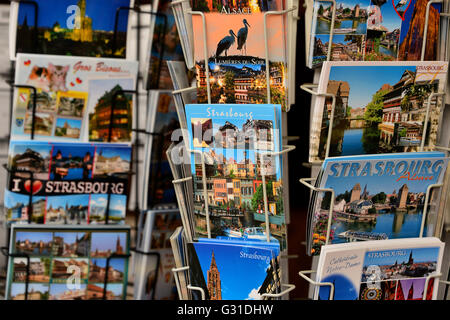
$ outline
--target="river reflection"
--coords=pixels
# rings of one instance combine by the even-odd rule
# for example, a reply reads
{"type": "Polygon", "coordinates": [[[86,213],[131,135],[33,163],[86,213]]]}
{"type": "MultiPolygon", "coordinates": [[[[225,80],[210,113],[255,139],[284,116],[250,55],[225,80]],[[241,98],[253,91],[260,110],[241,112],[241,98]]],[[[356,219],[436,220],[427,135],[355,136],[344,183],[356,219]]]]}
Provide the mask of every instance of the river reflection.
{"type": "Polygon", "coordinates": [[[391,239],[419,237],[422,218],[422,209],[417,212],[412,213],[402,212],[379,214],[375,223],[358,223],[354,222],[352,223],[337,220],[332,226],[335,231],[335,237],[331,243],[342,243],[346,242],[346,238],[340,238],[337,236],[341,233],[349,230],[356,231],[379,233],[384,233],[391,239]]]}

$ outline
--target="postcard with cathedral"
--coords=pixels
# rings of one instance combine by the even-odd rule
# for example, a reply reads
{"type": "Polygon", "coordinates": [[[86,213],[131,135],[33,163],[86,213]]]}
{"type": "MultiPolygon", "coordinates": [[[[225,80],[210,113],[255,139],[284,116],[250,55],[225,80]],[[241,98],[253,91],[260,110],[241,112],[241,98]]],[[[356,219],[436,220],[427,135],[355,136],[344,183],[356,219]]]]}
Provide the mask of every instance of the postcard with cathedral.
{"type": "Polygon", "coordinates": [[[254,247],[245,243],[237,244],[228,244],[224,241],[221,243],[208,243],[202,242],[188,243],[190,274],[191,284],[204,289],[207,300],[263,300],[262,295],[266,293],[278,293],[280,286],[280,276],[277,257],[273,251],[267,248],[261,247],[254,247]]]}
{"type": "Polygon", "coordinates": [[[49,55],[17,54],[15,83],[18,87],[14,95],[11,131],[12,139],[30,139],[34,128],[34,140],[55,141],[108,142],[118,142],[127,143],[131,142],[132,113],[132,95],[126,94],[115,94],[123,90],[134,90],[138,68],[138,62],[117,59],[53,56],[49,55]],[[110,129],[110,111],[114,108],[113,124],[110,129]],[[35,115],[33,122],[33,108],[35,115]]]}
{"type": "MultiPolygon", "coordinates": [[[[345,1],[336,1],[336,7],[334,21],[334,34],[332,38],[330,61],[421,61],[421,52],[423,45],[425,26],[425,19],[427,7],[429,0],[394,0],[390,1],[382,0],[349,0],[345,1]]],[[[320,66],[327,58],[330,40],[330,33],[333,17],[333,9],[332,2],[314,1],[314,13],[312,21],[308,64],[310,68],[320,66]]],[[[438,58],[439,22],[441,3],[434,3],[430,6],[427,39],[424,60],[429,62],[438,58]]]]}
{"type": "Polygon", "coordinates": [[[331,192],[321,192],[317,195],[312,213],[311,248],[311,253],[315,255],[319,253],[322,245],[326,243],[328,233],[328,243],[332,244],[356,241],[407,238],[432,235],[435,230],[437,215],[437,210],[425,202],[429,191],[429,199],[435,199],[439,194],[439,189],[428,190],[430,185],[442,183],[447,166],[448,159],[443,152],[419,152],[369,156],[329,158],[324,164],[322,177],[318,188],[334,189],[334,199],[331,198],[331,192]],[[331,218],[331,226],[328,232],[328,223],[331,218]],[[422,223],[425,227],[421,235],[422,223]],[[330,218],[330,209],[332,213],[330,218]]]}
{"type": "Polygon", "coordinates": [[[52,55],[101,57],[126,58],[127,33],[129,28],[128,23],[129,10],[119,10],[117,25],[115,19],[117,10],[122,7],[127,8],[134,5],[134,0],[35,0],[31,3],[15,2],[11,3],[10,48],[10,58],[14,61],[17,53],[31,53],[52,55]]]}
{"type": "Polygon", "coordinates": [[[312,130],[310,140],[310,162],[322,161],[326,157],[418,151],[423,147],[429,149],[439,144],[439,131],[442,114],[442,97],[438,95],[444,90],[447,78],[448,62],[432,61],[403,61],[401,62],[325,62],[322,70],[318,92],[331,94],[336,97],[333,111],[332,98],[317,97],[313,111],[312,130]]]}
{"type": "MultiPolygon", "coordinates": [[[[415,300],[436,300],[438,291],[437,278],[432,277],[440,273],[443,255],[444,244],[439,239],[431,237],[404,240],[400,239],[379,241],[356,242],[349,244],[328,245],[324,247],[319,259],[316,281],[334,283],[334,300],[388,300],[392,301],[415,300]]],[[[316,287],[315,294],[315,299],[324,300],[330,299],[330,286],[316,287]]]]}
{"type": "Polygon", "coordinates": [[[131,148],[127,145],[64,143],[51,143],[39,141],[12,141],[9,152],[8,167],[9,175],[4,197],[6,220],[11,223],[66,224],[104,224],[106,219],[110,223],[124,223],[126,212],[129,174],[131,163],[131,148]]]}
{"type": "Polygon", "coordinates": [[[200,35],[194,38],[194,57],[197,74],[198,103],[208,103],[208,82],[210,90],[211,103],[232,104],[230,103],[243,104],[251,103],[256,104],[272,103],[281,104],[285,109],[287,96],[286,83],[287,83],[285,39],[285,29],[282,15],[271,15],[267,17],[267,57],[264,33],[264,12],[256,12],[248,14],[230,13],[221,11],[205,14],[206,24],[206,40],[202,37],[204,27],[200,16],[193,15],[193,26],[194,34],[200,35]],[[271,93],[271,101],[268,101],[268,85],[271,93]],[[205,44],[207,56],[205,58],[205,44]],[[265,65],[268,58],[269,65],[265,65]]]}
{"type": "Polygon", "coordinates": [[[7,300],[122,300],[126,297],[128,270],[129,238],[130,228],[113,226],[92,228],[70,226],[72,227],[26,226],[15,225],[12,228],[9,252],[12,254],[29,256],[29,260],[24,257],[10,258],[8,266],[6,293],[7,300]],[[118,256],[109,259],[109,265],[106,260],[112,255],[118,256]],[[77,273],[79,279],[75,278],[77,273]]]}
{"type": "Polygon", "coordinates": [[[201,105],[186,105],[186,117],[188,125],[190,149],[204,154],[207,194],[205,198],[201,160],[198,154],[193,154],[191,160],[194,185],[195,224],[197,237],[207,237],[209,230],[212,238],[223,237],[236,239],[277,242],[284,249],[286,228],[283,201],[282,171],[280,156],[269,156],[269,152],[279,152],[281,144],[279,131],[280,125],[278,116],[281,112],[281,105],[201,105]],[[267,217],[264,210],[265,206],[263,194],[263,174],[266,182],[267,200],[267,217]],[[209,210],[209,219],[206,215],[206,203],[209,210]]]}

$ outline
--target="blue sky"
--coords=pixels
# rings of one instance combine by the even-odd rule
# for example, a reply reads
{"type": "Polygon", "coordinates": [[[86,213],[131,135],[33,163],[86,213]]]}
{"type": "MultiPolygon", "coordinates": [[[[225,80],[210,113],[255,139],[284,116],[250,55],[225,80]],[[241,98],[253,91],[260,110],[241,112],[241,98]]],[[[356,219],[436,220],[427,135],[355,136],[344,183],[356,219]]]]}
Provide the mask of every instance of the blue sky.
{"type": "Polygon", "coordinates": [[[24,153],[27,149],[30,149],[41,154],[43,157],[47,157],[51,151],[52,147],[50,144],[46,143],[39,143],[31,142],[33,143],[20,141],[16,142],[12,141],[11,144],[11,150],[13,150],[12,156],[16,156],[15,155],[24,153]]]}
{"type": "Polygon", "coordinates": [[[78,146],[70,145],[64,144],[66,145],[60,144],[62,145],[55,145],[53,151],[53,156],[56,156],[57,152],[61,150],[63,158],[69,156],[69,154],[73,157],[79,156],[78,157],[84,158],[87,152],[90,152],[91,156],[91,161],[94,155],[95,147],[91,146],[78,146]]]}
{"type": "Polygon", "coordinates": [[[68,243],[69,244],[74,243],[77,237],[79,239],[83,237],[85,233],[67,232],[62,232],[58,233],[58,232],[53,235],[56,237],[63,237],[64,239],[64,243],[68,243]]]}
{"type": "MultiPolygon", "coordinates": [[[[92,18],[92,26],[94,30],[114,31],[114,22],[117,8],[124,6],[129,8],[130,0],[86,0],[86,15],[92,18]]],[[[67,20],[73,13],[67,13],[67,8],[71,5],[76,5],[80,0],[60,0],[56,1],[38,0],[33,0],[39,5],[38,18],[38,27],[52,27],[56,21],[65,29],[67,26],[67,20]]],[[[29,26],[34,25],[34,6],[22,4],[19,10],[19,24],[23,23],[25,16],[27,16],[27,22],[29,26]]],[[[124,10],[119,16],[118,31],[127,31],[128,11],[124,10]]]]}
{"type": "Polygon", "coordinates": [[[131,148],[126,147],[97,147],[96,153],[98,154],[102,153],[103,157],[111,158],[116,156],[120,156],[122,158],[121,159],[130,161],[131,159],[131,148]]]}
{"type": "MultiPolygon", "coordinates": [[[[28,292],[34,291],[38,291],[42,293],[48,292],[50,290],[49,289],[48,285],[41,284],[37,283],[29,283],[28,288],[28,292]]],[[[24,294],[25,292],[25,283],[13,283],[11,286],[11,296],[15,296],[18,294],[24,294]]]]}
{"type": "Polygon", "coordinates": [[[111,91],[116,85],[120,85],[123,90],[134,90],[134,79],[130,78],[125,78],[121,79],[118,78],[114,79],[93,79],[89,80],[89,96],[88,101],[89,99],[89,112],[93,112],[95,106],[100,98],[107,92],[111,91]]]}
{"type": "Polygon", "coordinates": [[[363,1],[361,0],[347,0],[343,1],[337,1],[337,8],[339,8],[341,3],[342,3],[344,8],[349,8],[353,9],[357,3],[358,4],[359,4],[361,8],[367,8],[370,4],[370,0],[363,1]]]}
{"type": "MultiPolygon", "coordinates": [[[[121,259],[110,259],[109,265],[114,268],[114,269],[119,271],[124,272],[125,268],[125,261],[122,257],[121,259]]],[[[100,258],[98,259],[94,258],[92,259],[91,260],[91,265],[95,264],[100,267],[106,267],[106,260],[108,260],[104,258],[100,258]]]]}
{"type": "Polygon", "coordinates": [[[207,273],[211,264],[212,250],[214,252],[216,263],[220,274],[222,293],[222,300],[229,300],[231,299],[242,300],[248,299],[252,291],[257,291],[262,284],[266,276],[266,271],[269,264],[265,261],[240,257],[240,251],[246,251],[251,254],[255,253],[259,255],[271,257],[272,251],[266,249],[258,248],[244,247],[236,245],[219,245],[203,243],[194,243],[195,249],[200,262],[204,277],[207,282],[207,273]]]}
{"type": "Polygon", "coordinates": [[[15,240],[16,242],[20,241],[29,240],[32,242],[37,242],[42,240],[45,243],[52,241],[53,237],[52,233],[50,232],[18,232],[17,231],[15,240]]]}
{"type": "MultiPolygon", "coordinates": [[[[29,201],[29,195],[27,195],[16,193],[10,192],[9,190],[5,190],[5,197],[4,199],[5,207],[10,208],[14,207],[17,203],[20,203],[24,205],[28,205],[29,201]]],[[[39,196],[33,196],[32,199],[32,203],[35,203],[43,199],[45,199],[45,197],[39,196]]]]}
{"type": "Polygon", "coordinates": [[[56,122],[56,127],[63,127],[67,121],[70,127],[75,128],[81,129],[81,126],[82,122],[83,121],[79,120],[64,118],[58,118],[56,122]]]}
{"type": "Polygon", "coordinates": [[[114,252],[116,248],[116,242],[118,235],[120,238],[120,243],[124,250],[126,250],[126,232],[116,232],[112,233],[106,232],[94,232],[91,236],[91,252],[95,252],[97,248],[100,251],[106,251],[110,249],[114,252]]]}
{"type": "MultiPolygon", "coordinates": [[[[260,64],[254,64],[250,63],[246,64],[231,64],[221,63],[217,63],[217,66],[229,66],[234,67],[240,69],[242,69],[244,66],[252,69],[256,71],[262,70],[261,69],[262,65],[260,64]]],[[[210,70],[212,70],[213,71],[216,66],[216,64],[212,62],[209,63],[210,70]]]]}
{"type": "Polygon", "coordinates": [[[402,75],[405,70],[410,70],[415,72],[416,68],[415,66],[392,66],[335,66],[331,68],[329,79],[332,80],[346,81],[350,84],[349,102],[349,106],[353,108],[364,107],[372,100],[372,96],[381,88],[383,84],[388,84],[393,85],[399,81],[402,75]]]}
{"type": "Polygon", "coordinates": [[[110,202],[110,216],[114,216],[115,214],[113,213],[118,213],[119,210],[124,216],[126,208],[126,199],[127,199],[126,195],[111,195],[110,202]]]}
{"type": "Polygon", "coordinates": [[[56,196],[48,197],[47,202],[47,207],[48,209],[51,205],[53,209],[61,207],[65,208],[65,207],[67,203],[69,207],[74,205],[76,206],[80,205],[87,206],[89,203],[89,195],[87,194],[84,194],[80,195],[60,196],[56,196]]]}
{"type": "Polygon", "coordinates": [[[397,260],[397,263],[408,262],[410,253],[412,250],[414,262],[422,262],[437,261],[439,250],[438,246],[435,248],[424,248],[400,249],[393,250],[371,251],[366,253],[366,256],[364,262],[364,266],[374,265],[378,265],[380,266],[385,265],[389,265],[394,264],[397,260]],[[370,258],[369,255],[374,252],[378,253],[389,252],[393,251],[402,251],[405,255],[396,255],[391,257],[375,258],[370,258]]]}
{"type": "Polygon", "coordinates": [[[402,21],[401,19],[395,11],[392,2],[388,1],[383,5],[381,7],[381,12],[383,20],[381,24],[383,26],[387,28],[389,32],[391,32],[395,29],[400,29],[402,21]]]}
{"type": "Polygon", "coordinates": [[[114,295],[119,296],[117,295],[122,295],[123,291],[123,284],[107,284],[107,291],[112,291],[114,295]]]}

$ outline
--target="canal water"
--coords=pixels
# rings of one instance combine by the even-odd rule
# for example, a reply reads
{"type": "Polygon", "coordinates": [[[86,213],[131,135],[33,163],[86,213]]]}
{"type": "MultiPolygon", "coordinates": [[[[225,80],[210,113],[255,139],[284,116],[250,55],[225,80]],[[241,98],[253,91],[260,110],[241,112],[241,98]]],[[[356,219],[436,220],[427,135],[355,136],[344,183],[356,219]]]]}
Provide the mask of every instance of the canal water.
{"type": "Polygon", "coordinates": [[[363,138],[363,130],[365,129],[346,129],[344,133],[343,139],[342,150],[342,156],[355,155],[365,154],[365,151],[363,147],[362,136],[363,138]]]}
{"type": "Polygon", "coordinates": [[[343,243],[347,242],[346,239],[337,237],[339,234],[348,230],[379,233],[385,233],[390,239],[418,237],[420,232],[420,228],[423,215],[421,211],[414,213],[409,213],[404,212],[379,214],[377,218],[376,223],[372,224],[368,223],[355,223],[345,222],[337,220],[332,226],[335,231],[335,236],[332,243],[343,243]]]}
{"type": "Polygon", "coordinates": [[[379,52],[382,54],[391,56],[395,58],[397,57],[397,51],[392,50],[380,45],[379,48],[379,52]]]}
{"type": "MultiPolygon", "coordinates": [[[[340,22],[335,21],[335,30],[338,29],[344,29],[349,28],[356,29],[356,31],[350,34],[366,34],[367,29],[367,25],[366,21],[350,20],[344,20],[340,22]]],[[[329,21],[324,20],[320,19],[317,19],[316,30],[316,34],[329,34],[329,33],[331,26],[331,22],[329,21]]]]}

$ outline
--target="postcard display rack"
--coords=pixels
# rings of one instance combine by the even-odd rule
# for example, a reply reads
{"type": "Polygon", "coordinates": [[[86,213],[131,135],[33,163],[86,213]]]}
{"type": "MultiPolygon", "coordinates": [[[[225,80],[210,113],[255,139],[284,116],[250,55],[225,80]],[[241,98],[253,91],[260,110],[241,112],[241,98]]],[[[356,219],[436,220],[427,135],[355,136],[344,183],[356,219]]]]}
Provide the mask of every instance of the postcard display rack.
{"type": "MultiPolygon", "coordinates": [[[[446,213],[449,209],[450,175],[449,168],[447,168],[443,182],[429,185],[426,191],[419,237],[423,237],[428,211],[433,202],[438,209],[433,236],[441,238],[443,232],[449,233],[450,229],[444,227],[446,213]],[[432,189],[441,189],[440,199],[433,199],[432,189]]],[[[428,31],[428,25],[430,14],[430,8],[432,4],[441,4],[439,36],[438,45],[438,56],[441,61],[450,61],[450,50],[448,46],[450,39],[448,29],[450,24],[449,20],[450,14],[450,2],[446,0],[429,0],[426,7],[426,11],[423,36],[420,56],[420,60],[424,62],[428,31]]],[[[302,178],[298,181],[310,190],[311,194],[315,192],[319,192],[331,194],[331,200],[327,216],[325,245],[330,244],[330,237],[335,199],[335,190],[331,188],[320,188],[315,185],[318,173],[323,161],[313,161],[302,164],[311,170],[312,177],[302,178]]],[[[324,159],[333,159],[329,156],[336,103],[336,95],[332,93],[325,93],[317,92],[319,85],[314,83],[305,83],[299,88],[311,95],[311,106],[315,105],[315,100],[319,97],[331,99],[330,117],[326,134],[325,154],[324,159]]],[[[316,290],[323,287],[329,288],[329,300],[333,300],[335,295],[335,283],[314,281],[312,275],[317,273],[318,256],[313,256],[312,269],[299,271],[299,276],[310,285],[309,298],[313,297],[316,290]]],[[[426,300],[426,295],[430,280],[435,279],[439,285],[439,297],[446,300],[450,281],[450,268],[449,261],[444,260],[442,267],[444,273],[429,274],[426,278],[422,300],[426,300]]],[[[422,134],[423,138],[427,132],[432,102],[440,99],[443,103],[444,108],[448,108],[449,104],[450,85],[448,82],[445,91],[431,92],[426,102],[426,112],[422,134]]],[[[332,7],[330,23],[329,44],[327,50],[326,61],[331,61],[332,47],[336,14],[336,0],[315,0],[306,2],[303,7],[314,6],[315,2],[330,3],[332,7]]],[[[450,148],[447,142],[447,146],[425,146],[425,139],[421,139],[419,151],[444,151],[449,158],[450,148]]],[[[315,67],[314,81],[318,81],[322,67],[315,67]]],[[[439,126],[443,128],[450,125],[450,121],[447,116],[439,126]]],[[[450,141],[450,136],[445,132],[445,141],[450,141]]],[[[446,246],[450,245],[447,240],[446,246]]]]}
{"type": "MultiPolygon", "coordinates": [[[[138,195],[147,193],[148,185],[143,185],[144,190],[140,190],[139,177],[143,174],[139,173],[139,147],[142,142],[139,137],[140,135],[151,136],[160,135],[159,133],[149,132],[139,127],[139,108],[140,86],[143,78],[139,70],[134,90],[119,89],[112,95],[111,110],[108,131],[108,142],[111,142],[114,126],[114,111],[119,98],[127,95],[136,97],[133,104],[135,116],[134,127],[130,129],[134,134],[132,145],[134,161],[132,157],[128,180],[135,176],[135,199],[134,210],[137,222],[142,211],[148,210],[148,205],[144,196],[139,199],[138,195]]],[[[153,21],[157,17],[163,18],[163,27],[157,35],[160,43],[159,56],[160,61],[164,56],[165,50],[164,35],[167,30],[167,15],[141,9],[140,0],[132,0],[133,7],[118,7],[115,13],[112,43],[112,52],[116,52],[118,35],[120,12],[136,13],[136,56],[135,61],[141,62],[140,52],[143,47],[141,43],[141,30],[148,27],[141,24],[142,16],[150,16],[153,21]]],[[[27,89],[32,92],[31,119],[31,130],[29,140],[35,140],[35,129],[37,106],[37,88],[31,85],[19,84],[14,83],[15,63],[11,60],[11,72],[5,80],[10,86],[10,125],[13,114],[13,98],[15,89],[27,89]]],[[[159,270],[160,256],[158,252],[146,252],[130,246],[130,236],[127,241],[128,247],[126,252],[121,254],[113,253],[106,258],[106,269],[109,268],[111,259],[125,258],[127,266],[132,256],[131,252],[137,255],[156,256],[156,270],[159,270]]],[[[24,299],[28,300],[29,296],[30,261],[31,257],[27,254],[10,252],[10,246],[0,247],[2,255],[9,259],[9,263],[15,258],[24,258],[27,262],[25,280],[25,290],[24,299]]],[[[99,229],[104,231],[113,230],[118,226],[110,225],[111,190],[108,189],[104,226],[94,225],[83,225],[84,230],[99,229]]],[[[32,37],[35,49],[37,47],[38,38],[37,31],[37,23],[39,15],[39,4],[32,0],[11,0],[12,3],[25,4],[33,8],[34,22],[32,37]]],[[[35,229],[50,229],[55,232],[66,229],[67,225],[61,227],[44,225],[42,226],[31,224],[32,214],[28,214],[28,223],[20,224],[21,227],[29,227],[35,229]]],[[[103,294],[99,299],[107,300],[108,271],[104,278],[103,294]]],[[[30,213],[32,212],[33,200],[33,190],[30,189],[27,206],[30,213]]],[[[21,169],[21,173],[28,175],[32,186],[34,180],[33,172],[21,169]]],[[[11,225],[7,225],[7,240],[9,245],[11,238],[11,225]]],[[[160,63],[155,76],[159,79],[161,72],[161,65],[160,63]]],[[[1,165],[8,173],[13,173],[6,164],[1,165]]],[[[152,286],[152,295],[154,299],[156,282],[152,286]]],[[[147,100],[149,96],[149,89],[144,89],[147,100]]],[[[131,185],[126,193],[129,199],[131,185]]],[[[150,107],[146,101],[146,110],[150,107]]],[[[121,226],[126,229],[130,227],[126,225],[121,226]]],[[[146,138],[144,143],[149,143],[146,138]]],[[[137,224],[134,229],[138,229],[137,224]]],[[[76,228],[81,226],[73,226],[76,228]]]]}
{"type": "MultiPolygon", "coordinates": [[[[177,89],[172,92],[175,99],[175,104],[182,131],[184,143],[183,148],[186,154],[196,154],[200,159],[202,177],[201,181],[204,191],[204,206],[206,214],[206,226],[208,238],[211,238],[210,221],[210,213],[208,201],[205,162],[205,155],[203,151],[189,149],[189,139],[186,135],[187,130],[186,117],[184,110],[188,95],[197,91],[197,86],[177,89]]],[[[295,70],[295,48],[298,16],[298,0],[287,1],[288,9],[277,11],[264,11],[264,22],[265,60],[267,67],[269,63],[269,55],[267,17],[271,15],[284,15],[287,20],[292,22],[287,32],[288,61],[289,66],[288,73],[288,87],[293,88],[295,83],[295,77],[290,70],[295,70]]],[[[283,144],[281,152],[262,152],[262,157],[277,156],[282,156],[284,178],[282,183],[288,186],[287,175],[287,153],[295,149],[295,146],[284,144],[294,138],[286,136],[287,130],[287,125],[286,115],[290,108],[290,105],[295,103],[294,94],[289,94],[286,111],[282,114],[283,144]]],[[[191,11],[189,0],[178,0],[170,2],[175,16],[184,14],[187,19],[195,15],[201,16],[203,39],[207,39],[207,30],[205,14],[199,11],[191,11]]],[[[191,292],[199,292],[201,300],[206,300],[206,295],[204,289],[187,283],[183,289],[180,280],[180,274],[187,276],[190,267],[186,265],[172,270],[180,299],[183,299],[182,292],[187,290],[191,292]]],[[[192,176],[186,176],[172,181],[174,185],[180,211],[182,217],[187,215],[183,195],[183,187],[193,182],[192,176]]],[[[288,293],[295,289],[295,285],[280,282],[281,288],[275,293],[265,293],[261,295],[261,299],[288,299],[288,293]]],[[[262,183],[264,208],[267,242],[270,242],[269,217],[268,200],[265,175],[261,173],[262,183]]],[[[281,282],[287,282],[287,259],[291,258],[286,252],[280,252],[282,276],[281,282]]],[[[205,68],[206,80],[207,103],[211,105],[211,88],[209,72],[209,68],[205,68]]],[[[267,86],[267,103],[271,103],[271,97],[270,86],[267,86]]],[[[203,41],[203,54],[207,57],[208,49],[206,41],[203,41]]],[[[185,60],[188,68],[193,68],[195,64],[193,58],[192,61],[185,60]]],[[[189,232],[185,232],[186,242],[192,242],[193,240],[189,232]]],[[[285,212],[286,224],[289,224],[289,208],[285,212]]],[[[266,82],[270,83],[270,73],[266,72],[266,82]]],[[[285,207],[288,207],[287,197],[285,193],[285,207]]],[[[180,151],[180,157],[187,156],[180,151]]],[[[172,155],[168,151],[168,158],[172,155]]]]}

